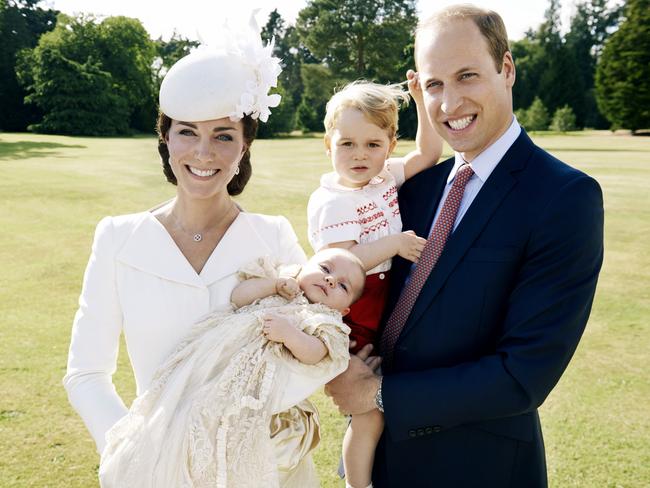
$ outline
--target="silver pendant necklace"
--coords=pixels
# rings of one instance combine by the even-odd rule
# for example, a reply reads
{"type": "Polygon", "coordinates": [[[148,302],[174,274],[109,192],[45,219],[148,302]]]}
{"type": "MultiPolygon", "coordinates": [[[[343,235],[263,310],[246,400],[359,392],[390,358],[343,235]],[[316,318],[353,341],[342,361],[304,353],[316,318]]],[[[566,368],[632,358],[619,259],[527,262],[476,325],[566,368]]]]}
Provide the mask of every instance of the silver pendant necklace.
{"type": "MultiPolygon", "coordinates": [[[[176,217],[172,215],[178,228],[187,235],[192,237],[193,241],[198,243],[202,241],[204,232],[200,232],[192,233],[186,230],[180,223],[176,217]]],[[[233,204],[229,210],[225,214],[223,219],[227,218],[233,209],[238,208],[233,204]]],[[[213,226],[216,228],[219,224],[213,226]]]]}

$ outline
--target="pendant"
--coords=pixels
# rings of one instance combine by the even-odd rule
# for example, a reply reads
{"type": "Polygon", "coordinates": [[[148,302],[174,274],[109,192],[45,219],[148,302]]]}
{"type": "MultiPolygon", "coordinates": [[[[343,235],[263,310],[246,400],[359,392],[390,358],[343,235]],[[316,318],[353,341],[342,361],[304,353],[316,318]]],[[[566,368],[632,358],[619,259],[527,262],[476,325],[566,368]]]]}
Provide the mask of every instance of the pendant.
{"type": "Polygon", "coordinates": [[[198,233],[193,236],[193,240],[196,242],[198,242],[202,241],[202,234],[198,233]]]}

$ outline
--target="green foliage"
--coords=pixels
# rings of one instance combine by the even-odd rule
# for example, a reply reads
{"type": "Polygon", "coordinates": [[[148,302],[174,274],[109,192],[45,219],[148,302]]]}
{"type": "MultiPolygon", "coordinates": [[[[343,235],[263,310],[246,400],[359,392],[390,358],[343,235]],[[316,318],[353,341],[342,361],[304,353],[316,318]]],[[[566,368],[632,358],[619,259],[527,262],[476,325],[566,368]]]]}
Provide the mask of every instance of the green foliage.
{"type": "Polygon", "coordinates": [[[571,29],[563,38],[560,29],[560,4],[558,0],[550,0],[544,22],[535,30],[529,30],[524,39],[510,44],[517,68],[517,81],[513,90],[514,108],[528,107],[536,96],[540,97],[548,109],[552,112],[565,105],[570,105],[576,115],[577,126],[603,127],[604,122],[596,106],[594,95],[594,82],[593,75],[596,63],[604,42],[618,21],[620,10],[619,6],[609,7],[607,0],[583,0],[576,5],[576,12],[571,20],[571,29]]]}
{"type": "Polygon", "coordinates": [[[30,130],[38,132],[86,135],[113,135],[126,133],[128,129],[128,108],[125,100],[113,91],[111,74],[101,70],[101,65],[90,57],[82,64],[64,57],[55,46],[45,43],[43,48],[38,50],[32,60],[41,67],[33,92],[27,97],[27,101],[37,101],[45,114],[41,122],[30,126],[30,130]]]}
{"type": "Polygon", "coordinates": [[[628,0],[624,16],[625,20],[606,43],[596,71],[596,93],[598,105],[601,111],[614,127],[622,127],[634,131],[650,127],[650,0],[628,0]]]}
{"type": "Polygon", "coordinates": [[[324,129],[323,122],[325,114],[326,103],[334,93],[336,88],[345,84],[345,80],[336,77],[326,66],[318,64],[303,64],[301,68],[301,74],[303,81],[304,88],[303,97],[297,111],[297,126],[303,130],[322,132],[324,129]]]}
{"type": "Polygon", "coordinates": [[[294,129],[295,123],[295,109],[292,98],[288,96],[281,83],[279,83],[277,88],[273,89],[272,92],[281,95],[282,99],[279,106],[271,109],[272,113],[267,122],[260,122],[258,128],[257,137],[261,139],[270,138],[278,134],[285,134],[289,133],[294,129]]]}
{"type": "Polygon", "coordinates": [[[564,132],[571,131],[576,129],[576,117],[571,107],[566,105],[562,107],[557,109],[554,114],[551,122],[550,129],[555,131],[564,132]]]}
{"type": "Polygon", "coordinates": [[[190,53],[191,49],[198,46],[199,42],[189,40],[174,31],[172,35],[168,41],[164,41],[161,36],[155,42],[156,58],[153,63],[154,77],[156,81],[156,93],[164,76],[170,67],[183,57],[190,53]]]}
{"type": "Polygon", "coordinates": [[[44,111],[43,121],[30,127],[34,130],[52,133],[93,135],[124,134],[129,132],[129,128],[151,132],[155,122],[155,85],[150,68],[155,54],[154,45],[138,20],[121,17],[110,17],[98,24],[92,16],[73,18],[60,14],[54,30],[42,36],[34,49],[21,52],[17,70],[20,79],[26,87],[28,94],[25,100],[35,104],[44,111]]]}
{"type": "Polygon", "coordinates": [[[576,64],[574,70],[581,79],[584,90],[582,103],[573,107],[576,112],[576,119],[579,126],[602,128],[607,128],[607,122],[599,112],[595,101],[594,82],[595,67],[602,50],[604,43],[617,23],[621,12],[621,7],[616,5],[609,9],[607,0],[585,0],[576,5],[576,12],[571,19],[570,29],[565,38],[567,48],[573,53],[576,64]]]}
{"type": "Polygon", "coordinates": [[[514,114],[519,124],[524,127],[527,128],[529,127],[527,116],[527,111],[525,108],[521,108],[514,111],[514,114]]]}
{"type": "Polygon", "coordinates": [[[23,131],[31,123],[39,119],[41,114],[37,107],[25,105],[23,101],[25,94],[24,90],[19,84],[15,71],[15,66],[18,54],[20,50],[34,47],[42,34],[54,28],[57,11],[39,7],[40,0],[30,0],[16,1],[0,0],[0,130],[11,131],[23,131]]]}
{"type": "Polygon", "coordinates": [[[530,107],[525,112],[520,122],[527,130],[534,131],[543,131],[548,129],[549,123],[549,116],[548,111],[541,99],[536,97],[530,107]]]}
{"type": "Polygon", "coordinates": [[[314,55],[328,65],[335,75],[347,79],[366,78],[382,82],[401,81],[404,75],[395,68],[400,65],[404,47],[411,42],[417,21],[415,0],[310,0],[305,8],[300,11],[296,25],[301,40],[314,55]]]}

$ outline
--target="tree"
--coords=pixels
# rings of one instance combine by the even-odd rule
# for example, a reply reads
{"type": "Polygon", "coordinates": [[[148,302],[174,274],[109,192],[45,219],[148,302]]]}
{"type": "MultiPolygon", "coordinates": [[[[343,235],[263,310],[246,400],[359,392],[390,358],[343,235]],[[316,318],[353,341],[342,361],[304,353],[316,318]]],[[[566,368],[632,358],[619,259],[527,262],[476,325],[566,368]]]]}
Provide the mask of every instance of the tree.
{"type": "Polygon", "coordinates": [[[302,100],[297,111],[297,124],[301,129],[309,131],[323,131],[324,127],[323,122],[325,114],[326,103],[334,93],[336,87],[345,84],[345,80],[336,77],[327,67],[317,64],[303,64],[301,70],[304,86],[304,91],[302,100]]]}
{"type": "Polygon", "coordinates": [[[576,62],[575,71],[582,80],[583,90],[583,102],[576,113],[577,125],[598,128],[605,128],[609,125],[597,108],[595,99],[594,80],[596,66],[606,40],[619,20],[621,12],[621,6],[608,7],[608,0],[586,0],[576,5],[576,12],[571,19],[570,29],[565,38],[567,48],[573,52],[576,62]]]}
{"type": "Polygon", "coordinates": [[[296,24],[297,30],[301,40],[307,48],[329,68],[335,76],[349,79],[364,78],[382,82],[394,82],[403,80],[403,74],[396,68],[402,59],[404,46],[408,45],[412,38],[417,21],[416,14],[415,0],[310,0],[305,8],[300,11],[296,24]]]}
{"type": "Polygon", "coordinates": [[[262,139],[269,138],[281,133],[285,134],[290,132],[294,129],[296,116],[295,112],[295,108],[291,99],[287,94],[281,82],[279,82],[277,87],[271,91],[278,94],[282,97],[280,105],[272,109],[272,113],[267,122],[259,124],[258,128],[257,137],[262,139]]]}
{"type": "Polygon", "coordinates": [[[637,130],[650,127],[650,55],[650,0],[628,0],[625,10],[624,19],[619,28],[606,42],[596,70],[596,93],[598,106],[603,114],[614,127],[629,128],[634,134],[637,130]]]}
{"type": "Polygon", "coordinates": [[[34,106],[25,105],[23,101],[26,94],[18,81],[15,70],[18,54],[22,49],[33,48],[37,43],[40,36],[54,28],[58,11],[39,7],[40,0],[0,0],[0,66],[0,130],[19,131],[25,130],[27,125],[39,119],[42,113],[34,106]]]}
{"type": "Polygon", "coordinates": [[[72,134],[124,134],[131,128],[152,131],[155,118],[155,91],[151,68],[155,52],[153,44],[138,20],[121,17],[108,18],[98,24],[92,16],[69,17],[60,13],[54,30],[42,36],[34,49],[21,52],[17,70],[20,80],[29,92],[26,100],[39,106],[45,114],[42,122],[33,126],[34,130],[72,134]],[[71,116],[73,110],[79,111],[76,120],[71,116]]]}
{"type": "Polygon", "coordinates": [[[545,60],[545,51],[536,37],[534,33],[529,31],[524,39],[511,43],[511,50],[516,67],[516,82],[513,88],[513,104],[515,109],[520,109],[524,110],[531,105],[539,90],[539,84],[544,70],[547,64],[545,60]]]}
{"type": "Polygon", "coordinates": [[[564,132],[570,131],[576,129],[576,117],[572,109],[567,105],[557,109],[554,114],[551,122],[550,129],[555,131],[564,132]]]}
{"type": "Polygon", "coordinates": [[[583,111],[584,99],[584,86],[583,81],[576,70],[576,62],[574,53],[564,43],[560,33],[560,0],[549,0],[549,6],[545,13],[545,21],[539,26],[536,36],[544,55],[540,68],[540,76],[537,81],[536,93],[549,111],[554,112],[557,108],[567,104],[574,108],[576,112],[583,111]]]}
{"type": "Polygon", "coordinates": [[[536,97],[530,107],[526,110],[524,119],[528,124],[524,127],[528,130],[535,131],[540,131],[547,130],[549,125],[549,116],[548,111],[541,99],[536,97]]]}

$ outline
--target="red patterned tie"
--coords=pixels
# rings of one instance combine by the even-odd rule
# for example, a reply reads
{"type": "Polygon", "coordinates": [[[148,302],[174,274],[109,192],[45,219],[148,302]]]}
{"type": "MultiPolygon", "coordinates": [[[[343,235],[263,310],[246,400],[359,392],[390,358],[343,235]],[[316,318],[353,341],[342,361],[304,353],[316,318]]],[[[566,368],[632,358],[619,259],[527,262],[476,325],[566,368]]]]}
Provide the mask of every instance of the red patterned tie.
{"type": "Polygon", "coordinates": [[[411,275],[408,283],[403,289],[399,298],[386,324],[381,340],[381,350],[384,364],[392,361],[393,350],[399,336],[411,312],[413,306],[423,286],[439,258],[454,225],[466,184],[474,173],[469,164],[465,163],[458,170],[446,199],[416,266],[411,275]]]}

